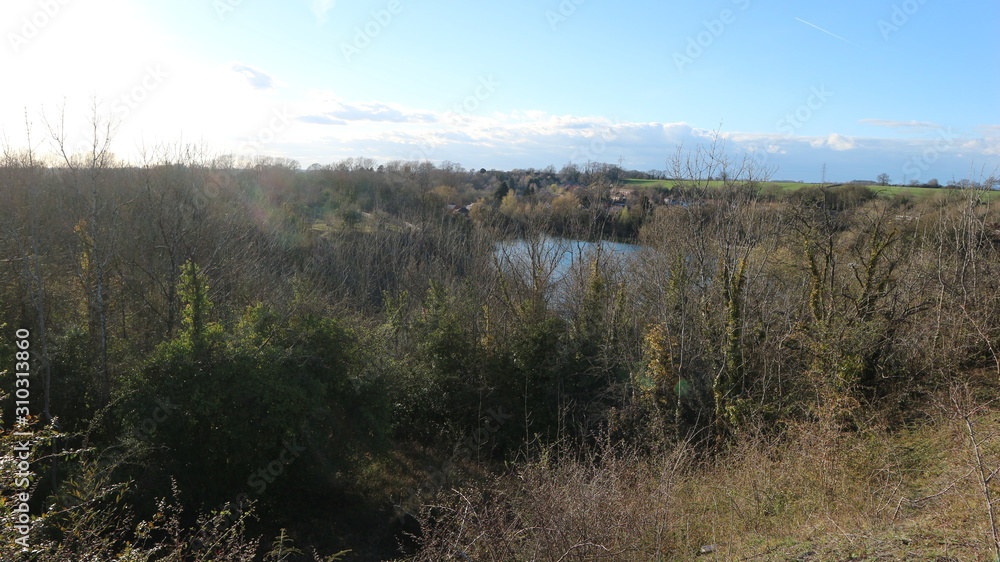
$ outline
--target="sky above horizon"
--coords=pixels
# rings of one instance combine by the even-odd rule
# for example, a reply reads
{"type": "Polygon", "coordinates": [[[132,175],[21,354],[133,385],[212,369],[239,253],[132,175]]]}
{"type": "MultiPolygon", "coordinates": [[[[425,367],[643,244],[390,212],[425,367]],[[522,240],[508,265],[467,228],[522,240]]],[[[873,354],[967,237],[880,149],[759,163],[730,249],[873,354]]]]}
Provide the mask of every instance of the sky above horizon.
{"type": "Polygon", "coordinates": [[[304,167],[354,157],[458,163],[469,168],[539,168],[591,161],[617,163],[634,170],[664,169],[679,145],[690,151],[719,131],[731,156],[750,155],[775,170],[772,179],[846,181],[888,174],[892,182],[987,178],[1000,164],[1000,2],[980,0],[949,4],[938,0],[855,0],[805,3],[788,0],[639,1],[573,0],[443,1],[251,0],[9,0],[0,5],[0,64],[7,74],[0,92],[0,141],[9,149],[31,146],[51,153],[60,130],[71,153],[85,149],[93,134],[93,116],[114,130],[113,151],[133,162],[160,151],[195,145],[206,153],[294,158],[304,167]]]}

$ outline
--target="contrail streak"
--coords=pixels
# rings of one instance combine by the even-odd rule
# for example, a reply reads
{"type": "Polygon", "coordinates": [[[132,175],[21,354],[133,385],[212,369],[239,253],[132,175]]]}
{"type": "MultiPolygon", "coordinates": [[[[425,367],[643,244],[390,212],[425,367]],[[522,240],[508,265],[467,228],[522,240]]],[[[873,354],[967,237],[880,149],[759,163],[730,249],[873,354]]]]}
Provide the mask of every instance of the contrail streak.
{"type": "Polygon", "coordinates": [[[851,45],[856,46],[855,44],[833,33],[811,23],[796,17],[795,19],[801,22],[817,29],[851,45]]]}

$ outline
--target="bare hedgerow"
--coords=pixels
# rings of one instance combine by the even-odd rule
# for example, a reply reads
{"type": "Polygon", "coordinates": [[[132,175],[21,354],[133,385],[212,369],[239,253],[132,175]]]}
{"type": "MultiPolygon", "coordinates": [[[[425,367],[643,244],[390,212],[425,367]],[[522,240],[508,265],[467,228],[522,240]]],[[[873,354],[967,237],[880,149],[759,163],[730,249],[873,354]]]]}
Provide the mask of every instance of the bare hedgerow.
{"type": "Polygon", "coordinates": [[[495,478],[485,486],[452,490],[439,494],[437,503],[424,506],[421,512],[421,549],[414,561],[449,560],[590,560],[604,558],[618,560],[647,560],[658,555],[669,555],[678,549],[676,537],[663,516],[674,495],[682,474],[692,464],[693,452],[689,445],[684,444],[665,454],[656,463],[643,459],[631,446],[609,446],[591,449],[583,458],[552,460],[550,453],[523,465],[513,473],[495,478]]]}

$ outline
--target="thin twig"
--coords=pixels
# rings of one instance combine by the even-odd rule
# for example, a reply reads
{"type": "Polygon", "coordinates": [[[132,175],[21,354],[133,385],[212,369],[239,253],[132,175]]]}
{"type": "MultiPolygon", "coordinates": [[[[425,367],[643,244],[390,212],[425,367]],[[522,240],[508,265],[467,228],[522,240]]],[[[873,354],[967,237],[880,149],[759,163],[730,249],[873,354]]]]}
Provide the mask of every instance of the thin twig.
{"type": "Polygon", "coordinates": [[[970,417],[966,414],[964,418],[970,439],[973,445],[982,490],[985,501],[994,543],[994,551],[1000,561],[1000,529],[998,529],[994,507],[989,487],[989,481],[993,476],[987,477],[979,441],[977,441],[975,432],[970,417]]]}

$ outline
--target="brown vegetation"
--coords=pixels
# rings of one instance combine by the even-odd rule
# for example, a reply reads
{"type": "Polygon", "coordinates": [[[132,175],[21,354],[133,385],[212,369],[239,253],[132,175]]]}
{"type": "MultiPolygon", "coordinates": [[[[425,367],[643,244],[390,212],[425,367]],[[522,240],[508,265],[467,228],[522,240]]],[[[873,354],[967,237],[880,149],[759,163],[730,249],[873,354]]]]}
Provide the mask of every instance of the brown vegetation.
{"type": "MultiPolygon", "coordinates": [[[[141,165],[118,162],[98,137],[89,153],[45,160],[33,152],[6,151],[0,168],[0,326],[31,331],[32,418],[19,425],[37,431],[30,491],[31,559],[300,559],[304,557],[436,560],[644,560],[692,558],[702,550],[719,559],[996,558],[999,449],[994,399],[1000,379],[1000,214],[980,191],[946,192],[920,200],[881,198],[859,185],[762,194],[769,170],[726,156],[722,143],[673,158],[671,174],[685,185],[625,193],[617,183],[627,172],[609,165],[503,172],[359,159],[302,170],[287,160],[210,158],[192,148],[162,153],[141,165]],[[598,243],[567,266],[553,237],[637,243],[627,258],[598,243]]],[[[3,387],[3,455],[14,452],[12,387],[3,387]]],[[[4,560],[22,556],[10,525],[0,528],[4,560]]],[[[10,521],[15,498],[8,490],[0,515],[10,521]]],[[[2,357],[14,357],[13,339],[0,338],[2,357]]]]}

